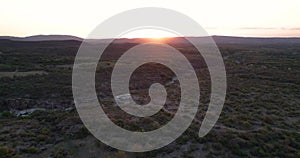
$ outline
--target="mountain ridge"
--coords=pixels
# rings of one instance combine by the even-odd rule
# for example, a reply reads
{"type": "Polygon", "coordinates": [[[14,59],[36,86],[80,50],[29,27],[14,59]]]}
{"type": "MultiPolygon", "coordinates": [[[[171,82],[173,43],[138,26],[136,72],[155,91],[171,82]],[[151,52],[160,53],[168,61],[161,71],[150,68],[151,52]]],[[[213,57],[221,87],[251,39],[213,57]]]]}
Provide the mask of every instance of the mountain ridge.
{"type": "MultiPolygon", "coordinates": [[[[248,43],[256,44],[263,43],[270,43],[274,44],[279,43],[293,43],[300,44],[300,37],[248,37],[230,36],[226,36],[212,35],[214,36],[198,37],[166,37],[172,39],[175,43],[179,43],[186,42],[185,38],[190,39],[188,38],[193,39],[197,38],[200,39],[204,39],[208,37],[212,37],[215,41],[217,43],[233,43],[231,44],[248,43]]],[[[85,39],[78,37],[70,35],[35,35],[31,36],[24,37],[4,36],[0,36],[0,40],[22,41],[32,41],[30,42],[39,41],[64,41],[71,40],[80,41],[84,41],[96,43],[105,43],[109,42],[114,39],[85,39]]],[[[120,38],[115,42],[120,43],[133,43],[140,42],[144,39],[142,38],[120,38]]]]}
{"type": "Polygon", "coordinates": [[[83,39],[79,37],[68,35],[35,35],[31,36],[22,37],[8,36],[0,36],[0,39],[5,39],[15,41],[58,41],[71,40],[75,40],[82,41],[83,39]]]}

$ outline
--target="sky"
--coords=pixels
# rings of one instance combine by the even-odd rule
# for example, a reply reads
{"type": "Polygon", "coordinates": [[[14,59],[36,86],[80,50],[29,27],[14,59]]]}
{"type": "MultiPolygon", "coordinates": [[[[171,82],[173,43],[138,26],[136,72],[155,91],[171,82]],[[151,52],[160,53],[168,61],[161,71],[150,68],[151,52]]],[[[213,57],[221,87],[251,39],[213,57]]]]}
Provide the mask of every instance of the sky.
{"type": "MultiPolygon", "coordinates": [[[[72,35],[84,38],[100,23],[114,15],[124,11],[141,7],[160,7],[175,10],[188,16],[196,21],[211,35],[241,36],[252,37],[300,37],[300,0],[183,0],[103,0],[48,0],[0,0],[0,36],[18,36],[20,37],[43,34],[47,35],[52,34],[72,35]]],[[[127,33],[124,37],[153,37],[174,36],[174,34],[164,31],[147,29],[127,33]]]]}

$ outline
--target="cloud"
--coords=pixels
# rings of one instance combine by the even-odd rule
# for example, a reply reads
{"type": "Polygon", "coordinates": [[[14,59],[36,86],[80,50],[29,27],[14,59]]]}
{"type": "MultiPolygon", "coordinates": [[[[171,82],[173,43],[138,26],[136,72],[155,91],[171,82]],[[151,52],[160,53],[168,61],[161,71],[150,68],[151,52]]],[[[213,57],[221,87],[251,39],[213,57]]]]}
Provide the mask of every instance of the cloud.
{"type": "Polygon", "coordinates": [[[272,30],[270,29],[274,30],[272,29],[277,29],[279,28],[275,28],[263,27],[242,27],[237,29],[246,30],[272,30]]]}
{"type": "Polygon", "coordinates": [[[281,27],[241,27],[236,29],[245,30],[300,30],[300,27],[291,28],[281,27]]]}
{"type": "Polygon", "coordinates": [[[299,28],[291,28],[288,30],[300,30],[300,26],[299,28]]]}

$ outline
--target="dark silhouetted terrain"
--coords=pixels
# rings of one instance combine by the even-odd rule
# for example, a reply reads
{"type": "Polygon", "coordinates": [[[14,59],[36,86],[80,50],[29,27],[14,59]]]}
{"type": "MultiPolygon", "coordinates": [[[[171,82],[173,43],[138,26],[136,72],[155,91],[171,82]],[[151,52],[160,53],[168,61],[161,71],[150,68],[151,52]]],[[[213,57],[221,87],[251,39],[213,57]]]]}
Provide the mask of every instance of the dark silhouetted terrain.
{"type": "MultiPolygon", "coordinates": [[[[217,123],[207,136],[198,139],[198,131],[209,102],[210,90],[210,77],[205,63],[194,47],[189,44],[182,38],[175,38],[168,40],[168,44],[182,52],[191,63],[194,68],[199,79],[201,95],[199,110],[195,119],[186,132],[175,141],[167,146],[154,151],[143,153],[129,153],[111,148],[94,138],[83,125],[75,109],[72,93],[72,71],[74,59],[82,40],[72,36],[33,36],[28,38],[0,37],[0,158],[25,157],[39,158],[44,157],[51,157],[55,158],[68,157],[90,158],[99,157],[107,158],[114,157],[144,158],[153,157],[159,158],[188,157],[285,157],[296,158],[300,157],[300,38],[249,38],[213,36],[222,54],[227,72],[227,92],[225,105],[217,123]]],[[[145,40],[141,39],[120,39],[111,44],[106,50],[98,64],[96,76],[96,91],[104,110],[115,124],[132,131],[144,131],[156,129],[165,124],[172,118],[177,109],[180,93],[180,84],[171,70],[159,64],[147,64],[138,68],[132,75],[130,83],[130,92],[136,102],[143,104],[149,102],[148,89],[152,83],[159,82],[165,85],[168,93],[168,99],[163,110],[154,116],[143,118],[132,117],[119,109],[112,97],[110,86],[110,75],[117,60],[125,51],[145,40]]],[[[100,44],[108,40],[91,40],[91,45],[100,44]]]]}

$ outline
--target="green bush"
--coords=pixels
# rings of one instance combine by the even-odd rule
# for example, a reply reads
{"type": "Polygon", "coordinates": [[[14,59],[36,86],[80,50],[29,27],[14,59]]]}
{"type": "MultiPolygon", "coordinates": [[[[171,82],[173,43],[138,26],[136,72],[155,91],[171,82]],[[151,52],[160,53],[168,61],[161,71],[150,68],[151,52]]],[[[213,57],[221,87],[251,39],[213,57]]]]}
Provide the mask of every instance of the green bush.
{"type": "Polygon", "coordinates": [[[13,157],[13,153],[12,149],[9,148],[5,146],[0,146],[0,158],[12,158],[13,157]]]}
{"type": "Polygon", "coordinates": [[[27,147],[22,150],[25,154],[26,153],[32,154],[37,153],[38,149],[36,147],[32,146],[28,147],[27,147]]]}
{"type": "Polygon", "coordinates": [[[57,148],[53,155],[54,158],[65,158],[68,154],[68,152],[64,149],[66,148],[61,147],[59,148],[57,148]]]}
{"type": "Polygon", "coordinates": [[[15,117],[12,113],[8,111],[5,111],[1,113],[0,116],[1,119],[8,118],[14,118],[15,117]]]}

